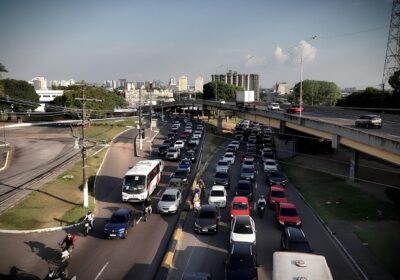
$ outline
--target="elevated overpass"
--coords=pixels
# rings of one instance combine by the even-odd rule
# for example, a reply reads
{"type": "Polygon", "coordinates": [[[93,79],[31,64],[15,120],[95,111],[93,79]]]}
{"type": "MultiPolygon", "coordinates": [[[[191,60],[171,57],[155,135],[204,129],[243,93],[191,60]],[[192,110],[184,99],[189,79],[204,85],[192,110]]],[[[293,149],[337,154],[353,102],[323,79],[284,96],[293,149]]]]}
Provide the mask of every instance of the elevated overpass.
{"type": "MultiPolygon", "coordinates": [[[[288,128],[320,138],[330,141],[333,148],[337,149],[341,145],[345,146],[355,151],[350,160],[350,178],[354,178],[357,171],[358,159],[358,151],[391,163],[400,166],[400,123],[393,122],[393,126],[398,125],[399,131],[397,135],[393,133],[389,134],[379,133],[379,130],[367,129],[359,129],[354,126],[354,120],[348,120],[348,124],[343,125],[340,121],[342,113],[339,111],[336,119],[331,117],[329,121],[320,116],[316,117],[303,114],[301,118],[297,115],[274,111],[270,111],[258,106],[256,108],[240,109],[233,103],[228,103],[222,104],[218,102],[205,100],[194,100],[196,101],[177,102],[172,106],[181,106],[202,105],[204,109],[214,112],[219,116],[218,112],[222,110],[228,110],[232,112],[237,116],[268,125],[277,129],[282,133],[288,128]]],[[[222,124],[221,118],[218,124],[222,124]]],[[[361,114],[356,112],[355,114],[361,114]]]]}

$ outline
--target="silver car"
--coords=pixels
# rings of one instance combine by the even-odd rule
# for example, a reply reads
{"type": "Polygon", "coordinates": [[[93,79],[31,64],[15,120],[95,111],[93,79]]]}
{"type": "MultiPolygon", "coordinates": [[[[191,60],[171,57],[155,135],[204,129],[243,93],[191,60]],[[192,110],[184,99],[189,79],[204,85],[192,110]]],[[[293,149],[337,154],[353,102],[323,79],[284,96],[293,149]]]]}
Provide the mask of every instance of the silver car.
{"type": "Polygon", "coordinates": [[[167,188],[162,195],[160,200],[159,200],[157,208],[159,213],[167,214],[168,213],[175,213],[178,211],[180,203],[181,203],[181,191],[177,188],[167,188]]]}

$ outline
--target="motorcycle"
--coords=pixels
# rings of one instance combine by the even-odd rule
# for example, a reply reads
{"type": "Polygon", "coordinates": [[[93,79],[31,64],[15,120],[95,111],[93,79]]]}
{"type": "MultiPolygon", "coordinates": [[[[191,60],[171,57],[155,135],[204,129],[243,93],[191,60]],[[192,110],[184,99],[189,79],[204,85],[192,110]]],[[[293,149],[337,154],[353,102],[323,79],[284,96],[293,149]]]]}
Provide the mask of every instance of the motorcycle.
{"type": "MultiPolygon", "coordinates": [[[[88,236],[87,235],[93,228],[90,222],[91,221],[85,220],[84,223],[84,236],[88,236]]],[[[94,219],[92,223],[94,224],[94,219]]]]}
{"type": "Polygon", "coordinates": [[[67,261],[70,257],[72,249],[70,248],[64,247],[63,249],[62,247],[61,254],[61,262],[63,263],[67,261]]]}
{"type": "Polygon", "coordinates": [[[59,266],[54,269],[50,268],[49,267],[49,271],[45,279],[50,279],[59,280],[68,279],[68,274],[67,270],[68,262],[62,262],[59,266]]]}
{"type": "Polygon", "coordinates": [[[263,217],[265,211],[265,207],[266,207],[265,203],[259,203],[257,209],[258,207],[258,213],[261,218],[263,217]]]}

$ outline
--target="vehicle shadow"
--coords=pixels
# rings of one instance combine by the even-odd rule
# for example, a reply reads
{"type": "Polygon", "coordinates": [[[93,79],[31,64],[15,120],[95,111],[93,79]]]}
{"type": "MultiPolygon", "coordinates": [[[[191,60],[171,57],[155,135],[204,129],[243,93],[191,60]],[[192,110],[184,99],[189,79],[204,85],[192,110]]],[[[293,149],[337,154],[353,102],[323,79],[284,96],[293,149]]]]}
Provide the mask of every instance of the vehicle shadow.
{"type": "Polygon", "coordinates": [[[55,265],[59,264],[60,258],[60,251],[59,249],[55,249],[47,246],[43,243],[38,241],[25,241],[24,243],[28,245],[33,253],[34,253],[40,257],[44,260],[49,264],[53,264],[55,265]]]}
{"type": "Polygon", "coordinates": [[[40,280],[41,278],[34,275],[26,272],[20,269],[15,266],[12,266],[8,275],[2,274],[0,274],[0,280],[40,280]]]}

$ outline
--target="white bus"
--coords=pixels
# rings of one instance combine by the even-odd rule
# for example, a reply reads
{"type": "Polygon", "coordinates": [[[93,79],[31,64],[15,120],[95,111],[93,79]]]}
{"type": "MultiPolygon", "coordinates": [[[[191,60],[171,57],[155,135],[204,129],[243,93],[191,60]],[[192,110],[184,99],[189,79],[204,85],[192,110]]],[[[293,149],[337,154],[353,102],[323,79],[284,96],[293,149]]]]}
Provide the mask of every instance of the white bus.
{"type": "Polygon", "coordinates": [[[164,165],[162,160],[157,159],[155,160],[143,160],[138,162],[134,167],[129,169],[124,178],[122,186],[122,201],[127,202],[137,202],[144,201],[147,197],[151,195],[160,181],[161,175],[164,165]]]}
{"type": "Polygon", "coordinates": [[[275,252],[273,255],[273,263],[272,280],[300,279],[316,279],[333,280],[331,272],[324,256],[312,254],[305,253],[291,252],[275,252]]]}

